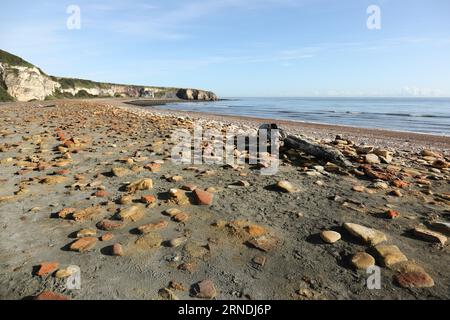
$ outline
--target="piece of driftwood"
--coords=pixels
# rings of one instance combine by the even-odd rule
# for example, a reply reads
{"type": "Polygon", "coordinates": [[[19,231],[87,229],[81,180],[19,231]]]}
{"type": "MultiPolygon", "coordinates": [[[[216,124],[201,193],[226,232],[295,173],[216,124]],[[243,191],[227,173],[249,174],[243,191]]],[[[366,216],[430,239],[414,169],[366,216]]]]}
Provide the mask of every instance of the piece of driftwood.
{"type": "Polygon", "coordinates": [[[283,141],[285,147],[300,150],[317,158],[326,160],[342,167],[348,168],[352,167],[352,163],[348,160],[346,158],[340,151],[335,148],[326,145],[322,145],[312,141],[306,139],[291,135],[287,135],[283,141]]]}
{"type": "Polygon", "coordinates": [[[270,137],[273,131],[276,130],[280,141],[283,141],[285,147],[300,150],[317,158],[326,160],[342,167],[348,168],[352,167],[352,163],[338,150],[330,146],[322,145],[312,141],[292,135],[289,135],[282,129],[276,124],[272,123],[273,124],[265,124],[261,125],[259,129],[267,130],[268,136],[268,143],[270,143],[270,137]]]}

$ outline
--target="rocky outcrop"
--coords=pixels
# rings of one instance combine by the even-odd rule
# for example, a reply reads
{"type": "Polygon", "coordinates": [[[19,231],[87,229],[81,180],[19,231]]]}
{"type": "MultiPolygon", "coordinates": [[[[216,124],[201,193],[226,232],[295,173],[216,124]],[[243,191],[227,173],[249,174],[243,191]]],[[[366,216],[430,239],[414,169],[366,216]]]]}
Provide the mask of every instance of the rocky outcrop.
{"type": "Polygon", "coordinates": [[[176,94],[177,97],[181,99],[188,100],[198,100],[213,101],[218,100],[218,98],[213,92],[200,90],[192,89],[179,89],[176,94]]]}
{"type": "Polygon", "coordinates": [[[8,64],[0,63],[0,78],[4,85],[9,95],[19,101],[44,100],[47,96],[51,95],[60,87],[59,83],[54,81],[49,77],[41,72],[38,68],[34,67],[18,66],[13,66],[8,64]]]}
{"type": "Polygon", "coordinates": [[[171,99],[202,100],[209,101],[218,99],[213,92],[194,89],[186,89],[162,87],[126,85],[103,83],[87,80],[53,77],[46,74],[40,69],[18,57],[1,50],[0,51],[0,94],[0,101],[4,101],[12,99],[19,101],[43,100],[57,98],[85,98],[106,97],[129,98],[146,98],[171,99]]]}

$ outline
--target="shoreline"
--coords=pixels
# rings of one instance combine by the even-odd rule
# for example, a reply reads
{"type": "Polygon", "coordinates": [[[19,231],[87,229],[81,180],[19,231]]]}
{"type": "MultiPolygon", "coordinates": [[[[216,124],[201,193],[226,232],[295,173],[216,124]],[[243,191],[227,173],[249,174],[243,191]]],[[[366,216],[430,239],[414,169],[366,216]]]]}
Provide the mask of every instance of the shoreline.
{"type": "MultiPolygon", "coordinates": [[[[318,139],[334,139],[336,135],[345,135],[349,137],[353,140],[375,144],[382,144],[384,139],[388,146],[396,148],[403,147],[409,150],[417,151],[417,148],[438,148],[443,151],[450,152],[450,137],[432,134],[390,130],[384,129],[356,127],[350,126],[288,120],[278,120],[267,118],[252,117],[248,116],[224,115],[213,113],[193,111],[182,111],[158,108],[158,106],[166,104],[162,102],[149,106],[136,105],[128,101],[122,103],[128,107],[134,107],[144,111],[157,112],[162,114],[203,118],[224,122],[231,121],[240,124],[246,124],[253,123],[258,125],[270,122],[275,122],[285,128],[294,132],[292,133],[309,135],[318,139]],[[416,142],[417,146],[412,145],[416,142]]],[[[114,102],[115,101],[108,101],[108,103],[114,102]]]]}
{"type": "Polygon", "coordinates": [[[97,104],[106,105],[122,109],[166,116],[187,117],[199,121],[208,120],[217,121],[223,123],[232,123],[241,126],[252,126],[257,127],[264,123],[275,122],[291,134],[304,135],[319,140],[325,140],[334,139],[337,134],[361,144],[365,144],[382,146],[388,148],[416,152],[426,148],[437,149],[447,154],[450,154],[450,137],[423,133],[418,133],[371,128],[366,128],[288,120],[276,120],[265,118],[231,115],[222,115],[213,113],[193,111],[182,111],[166,109],[158,107],[168,103],[177,102],[183,103],[196,102],[200,103],[204,101],[194,101],[166,99],[144,100],[134,100],[114,98],[96,98],[94,99],[60,99],[49,101],[17,102],[10,102],[0,103],[0,108],[4,106],[20,105],[24,107],[43,106],[51,106],[62,102],[75,103],[78,101],[82,103],[97,104]],[[142,102],[147,106],[139,105],[135,102],[142,102]]]}

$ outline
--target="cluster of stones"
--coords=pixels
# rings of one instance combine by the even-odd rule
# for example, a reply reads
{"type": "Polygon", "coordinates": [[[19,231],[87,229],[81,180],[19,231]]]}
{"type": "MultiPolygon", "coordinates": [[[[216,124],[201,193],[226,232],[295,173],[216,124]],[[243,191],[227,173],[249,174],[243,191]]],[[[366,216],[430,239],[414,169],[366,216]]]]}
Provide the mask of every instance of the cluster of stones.
{"type": "MultiPolygon", "coordinates": [[[[42,136],[24,136],[23,140],[35,143],[38,149],[37,153],[25,158],[1,159],[2,164],[13,164],[21,169],[16,173],[21,176],[33,171],[47,173],[30,181],[25,180],[18,185],[18,191],[13,195],[0,196],[0,203],[13,201],[27,194],[29,185],[34,181],[48,187],[66,185],[69,190],[92,190],[92,199],[105,200],[98,205],[77,208],[63,207],[56,214],[58,218],[82,224],[92,223],[91,227],[78,229],[75,240],[68,245],[69,250],[82,253],[94,250],[101,243],[109,243],[110,255],[118,257],[126,256],[133,250],[150,251],[164,244],[171,248],[182,247],[196,258],[203,258],[209,254],[208,245],[193,243],[188,233],[169,239],[163,239],[158,232],[169,227],[171,223],[183,226],[191,221],[190,204],[201,208],[211,206],[217,199],[217,187],[205,188],[185,182],[183,176],[176,174],[162,176],[165,180],[178,186],[168,190],[162,198],[153,192],[158,183],[154,177],[164,169],[164,164],[170,157],[168,146],[169,136],[155,140],[147,148],[148,153],[161,159],[152,161],[142,151],[117,159],[118,164],[106,164],[112,167],[106,176],[115,181],[128,180],[122,185],[120,197],[114,198],[115,190],[107,190],[100,176],[96,176],[95,180],[89,181],[81,174],[72,175],[76,182],[70,185],[72,171],[79,162],[77,157],[94,147],[94,142],[88,137],[69,136],[64,129],[43,132],[42,136]],[[127,226],[143,220],[162,202],[171,208],[162,211],[161,219],[140,225],[136,229],[138,235],[129,246],[116,241],[118,232],[127,226]],[[57,156],[50,160],[47,155],[51,152],[46,144],[51,135],[59,141],[56,150],[57,156]],[[136,174],[145,174],[146,178],[130,179],[136,174]],[[111,215],[105,218],[106,211],[111,215]],[[116,203],[121,207],[116,210],[116,203]]],[[[449,161],[442,153],[426,150],[408,160],[421,166],[421,170],[405,166],[397,152],[364,145],[357,146],[352,142],[338,137],[330,143],[338,148],[358,166],[351,173],[362,180],[351,188],[354,192],[363,193],[386,192],[387,196],[400,197],[409,193],[412,185],[418,185],[424,195],[432,195],[445,203],[450,202],[450,193],[432,194],[432,185],[434,180],[448,180],[449,161]]],[[[434,285],[433,279],[422,267],[407,258],[396,245],[387,244],[388,238],[383,232],[353,223],[345,223],[341,228],[370,247],[369,252],[355,252],[350,261],[354,268],[364,270],[376,264],[395,271],[394,281],[402,287],[430,287],[434,285]]],[[[242,243],[258,252],[251,261],[254,266],[261,268],[266,264],[270,253],[283,244],[283,240],[267,228],[247,220],[216,221],[212,227],[237,237],[242,243]]],[[[417,225],[411,232],[418,238],[445,246],[447,242],[449,223],[434,219],[427,226],[417,225]]],[[[42,277],[52,275],[59,279],[71,276],[79,268],[72,265],[60,267],[59,262],[40,262],[35,276],[42,277]]],[[[300,169],[308,177],[325,178],[333,173],[341,174],[342,169],[330,162],[322,166],[311,160],[311,164],[300,169]]],[[[210,278],[191,285],[193,297],[212,299],[219,294],[210,278]]],[[[174,126],[192,128],[192,121],[186,119],[160,118],[154,116],[157,131],[166,133],[174,126]]],[[[287,180],[279,180],[269,187],[287,197],[308,191],[287,180]]],[[[176,291],[185,291],[183,284],[172,282],[157,293],[163,299],[177,299],[176,291]]],[[[326,230],[319,234],[324,243],[332,244],[342,240],[338,231],[326,230]]],[[[198,178],[216,176],[216,171],[190,167],[184,169],[196,172],[198,178]]],[[[197,265],[194,260],[180,263],[177,269],[194,273],[197,265]]],[[[65,299],[66,297],[44,290],[36,299],[65,299]]],[[[386,208],[383,217],[396,220],[402,215],[396,210],[386,208]]],[[[227,186],[231,188],[249,188],[252,184],[245,180],[239,180],[227,186]]],[[[291,150],[284,155],[287,165],[299,156],[299,152],[291,150]]],[[[132,123],[139,118],[128,115],[130,127],[128,133],[137,132],[140,127],[132,123]]],[[[224,166],[238,171],[240,177],[246,177],[245,166],[224,166]]],[[[106,108],[98,113],[100,117],[110,112],[118,116],[123,114],[115,109],[106,108]]],[[[127,154],[127,150],[118,151],[116,145],[111,145],[113,154],[127,154]]],[[[235,150],[235,154],[248,160],[248,152],[235,150]]],[[[315,184],[321,188],[327,185],[323,180],[317,180],[315,184]]],[[[123,126],[113,122],[110,127],[122,130],[123,126]]],[[[12,146],[2,145],[0,151],[3,152],[12,146]]],[[[80,120],[89,116],[80,111],[80,120]]],[[[202,148],[209,148],[205,140],[202,148]]],[[[206,124],[211,128],[215,124],[206,124]]]]}

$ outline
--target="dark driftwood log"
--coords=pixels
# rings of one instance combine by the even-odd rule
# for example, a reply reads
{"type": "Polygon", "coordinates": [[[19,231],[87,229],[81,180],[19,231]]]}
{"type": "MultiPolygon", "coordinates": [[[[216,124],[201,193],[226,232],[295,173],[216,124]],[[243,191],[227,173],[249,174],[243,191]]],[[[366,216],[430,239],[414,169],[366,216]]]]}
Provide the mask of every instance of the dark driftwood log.
{"type": "Polygon", "coordinates": [[[352,163],[348,160],[345,157],[340,151],[330,146],[323,145],[297,137],[298,136],[289,135],[283,140],[285,147],[294,149],[298,149],[317,158],[324,159],[333,163],[340,166],[348,168],[352,167],[352,163]]]}

